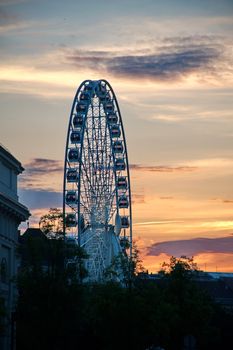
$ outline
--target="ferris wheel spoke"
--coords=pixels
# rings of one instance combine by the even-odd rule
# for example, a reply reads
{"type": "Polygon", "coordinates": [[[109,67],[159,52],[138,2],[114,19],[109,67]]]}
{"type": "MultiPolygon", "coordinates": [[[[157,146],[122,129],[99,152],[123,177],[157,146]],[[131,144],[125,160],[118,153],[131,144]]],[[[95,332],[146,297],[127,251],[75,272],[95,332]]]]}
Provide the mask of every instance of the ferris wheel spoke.
{"type": "Polygon", "coordinates": [[[81,191],[80,194],[80,206],[84,208],[88,213],[90,213],[90,209],[88,208],[90,208],[89,204],[86,199],[88,198],[86,197],[84,197],[81,191]]]}
{"type": "Polygon", "coordinates": [[[101,128],[101,135],[103,139],[102,155],[101,160],[102,163],[104,168],[103,170],[104,176],[103,174],[101,179],[102,181],[102,186],[106,188],[107,187],[107,183],[106,186],[105,185],[105,181],[107,182],[107,177],[108,173],[106,169],[107,169],[107,164],[106,160],[108,152],[107,147],[107,124],[105,121],[104,130],[104,136],[101,128]]]}
{"type": "MultiPolygon", "coordinates": [[[[84,180],[83,183],[83,187],[85,195],[86,201],[88,206],[91,207],[90,199],[88,194],[91,192],[88,190],[88,185],[89,187],[89,189],[91,185],[89,181],[89,183],[84,180]]],[[[82,176],[83,178],[83,173],[82,176]]]]}
{"type": "Polygon", "coordinates": [[[93,170],[94,170],[92,165],[94,164],[94,159],[93,148],[93,144],[90,143],[93,142],[92,137],[93,135],[91,134],[90,136],[89,131],[89,127],[86,131],[87,150],[88,152],[87,164],[89,165],[89,170],[92,176],[93,176],[93,170]],[[92,172],[91,170],[92,168],[92,172]]]}
{"type": "Polygon", "coordinates": [[[82,163],[84,172],[85,172],[86,179],[92,193],[93,193],[94,195],[95,191],[92,184],[91,179],[88,173],[88,169],[85,163],[83,161],[82,163]]]}

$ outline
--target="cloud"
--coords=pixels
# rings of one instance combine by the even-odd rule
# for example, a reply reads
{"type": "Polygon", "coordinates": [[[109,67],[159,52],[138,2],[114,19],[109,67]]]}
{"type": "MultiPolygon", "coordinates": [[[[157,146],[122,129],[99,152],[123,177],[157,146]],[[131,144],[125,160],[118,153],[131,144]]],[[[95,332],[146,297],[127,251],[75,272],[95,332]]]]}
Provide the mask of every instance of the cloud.
{"type": "Polygon", "coordinates": [[[41,158],[34,158],[33,160],[25,165],[26,167],[26,171],[28,175],[40,175],[46,173],[50,173],[59,172],[63,170],[63,166],[61,162],[62,161],[57,160],[41,158]]]}
{"type": "Polygon", "coordinates": [[[167,241],[163,242],[156,243],[150,246],[147,250],[147,255],[152,256],[157,256],[163,253],[169,255],[180,256],[184,255],[188,256],[192,256],[205,253],[228,253],[233,254],[233,236],[226,236],[228,237],[214,238],[196,238],[188,240],[167,241]]]}
{"type": "Polygon", "coordinates": [[[178,77],[191,72],[205,66],[218,56],[218,52],[214,49],[206,48],[204,49],[191,49],[180,52],[155,54],[140,56],[125,56],[113,58],[108,65],[108,70],[113,72],[115,74],[122,76],[149,78],[160,80],[169,80],[172,78],[178,78],[178,77]]]}
{"type": "Polygon", "coordinates": [[[141,204],[145,203],[145,198],[144,194],[139,194],[133,193],[132,196],[132,204],[141,204]]]}
{"type": "Polygon", "coordinates": [[[29,189],[45,191],[55,192],[61,188],[61,182],[63,170],[63,163],[59,160],[48,159],[42,158],[34,158],[28,163],[24,165],[25,169],[24,173],[19,176],[19,185],[21,189],[29,189]]]}
{"type": "Polygon", "coordinates": [[[19,29],[28,27],[28,23],[20,19],[19,15],[7,10],[6,9],[7,5],[10,5],[22,2],[24,1],[14,0],[16,1],[11,1],[7,0],[9,1],[1,1],[0,6],[0,33],[2,34],[9,31],[10,30],[19,29]]]}
{"type": "Polygon", "coordinates": [[[30,209],[28,210],[33,210],[37,209],[55,207],[61,207],[62,205],[62,193],[60,192],[48,191],[44,190],[20,189],[19,188],[19,193],[20,201],[30,209]]]}
{"type": "MultiPolygon", "coordinates": [[[[18,66],[8,65],[0,65],[0,71],[1,81],[0,92],[3,93],[18,94],[33,95],[49,99],[67,99],[71,100],[73,97],[74,87],[77,83],[77,81],[86,79],[75,72],[53,71],[52,69],[48,70],[42,70],[39,68],[31,68],[30,64],[25,58],[25,62],[18,66]]],[[[51,58],[50,62],[54,60],[51,58]]],[[[0,31],[1,33],[1,26],[0,31]]]]}
{"type": "Polygon", "coordinates": [[[219,58],[220,54],[215,48],[198,48],[190,49],[192,48],[181,51],[181,52],[153,54],[147,55],[125,55],[116,57],[108,58],[108,53],[102,56],[96,55],[81,56],[78,52],[71,57],[68,58],[75,63],[75,65],[80,66],[87,65],[90,69],[104,70],[116,76],[132,78],[144,78],[152,80],[159,80],[157,81],[165,80],[178,79],[194,71],[198,71],[204,68],[209,70],[211,63],[219,58]]]}
{"type": "MultiPolygon", "coordinates": [[[[80,81],[85,80],[88,75],[93,79],[98,79],[102,76],[108,76],[114,85],[129,91],[129,87],[139,89],[142,93],[141,84],[143,79],[159,85],[161,89],[171,87],[170,83],[175,83],[177,87],[199,88],[206,86],[212,86],[231,87],[233,82],[231,41],[225,37],[207,36],[192,36],[188,37],[177,37],[161,39],[152,39],[143,43],[143,47],[134,40],[127,46],[114,46],[109,44],[104,50],[80,49],[74,47],[60,46],[49,50],[45,47],[41,49],[46,50],[32,59],[30,55],[19,55],[12,62],[7,54],[0,65],[1,85],[0,92],[31,94],[47,98],[61,98],[68,97],[72,98],[74,86],[80,81]],[[122,83],[122,79],[127,80],[127,90],[122,83]]],[[[211,119],[213,115],[204,115],[198,110],[183,111],[177,115],[174,110],[169,112],[167,107],[157,111],[156,116],[153,110],[150,118],[171,123],[193,118],[197,115],[201,119],[211,119]]],[[[24,33],[31,33],[30,28],[50,27],[48,22],[20,21],[16,23],[12,23],[8,26],[0,27],[0,32],[7,32],[13,29],[25,28],[24,33]]],[[[230,115],[221,115],[221,119],[226,118],[230,119],[230,115]]],[[[149,91],[145,88],[144,93],[149,91]]]]}
{"type": "MultiPolygon", "coordinates": [[[[19,176],[19,187],[22,189],[29,189],[54,192],[60,191],[62,187],[63,172],[64,166],[63,161],[51,159],[41,158],[34,158],[29,162],[24,165],[25,170],[22,175],[19,176]]],[[[199,168],[192,166],[180,166],[176,167],[164,166],[147,166],[135,164],[131,164],[130,169],[134,171],[162,172],[170,173],[175,172],[190,172],[194,171],[199,168]]],[[[145,199],[143,194],[137,194],[133,196],[133,201],[137,203],[144,203],[145,199]]]]}
{"type": "Polygon", "coordinates": [[[169,224],[168,225],[176,223],[184,223],[184,221],[178,220],[180,221],[176,220],[160,220],[158,221],[148,221],[135,223],[134,226],[148,226],[161,225],[165,225],[169,224]]]}
{"type": "Polygon", "coordinates": [[[163,197],[158,197],[162,200],[167,200],[174,199],[174,197],[170,196],[161,196],[163,197]]]}
{"type": "Polygon", "coordinates": [[[0,27],[7,26],[10,24],[14,23],[18,21],[18,17],[15,15],[10,13],[4,9],[0,7],[0,27]]]}
{"type": "Polygon", "coordinates": [[[179,80],[193,73],[197,74],[201,73],[200,79],[210,75],[218,75],[218,69],[216,65],[223,60],[226,64],[224,69],[229,70],[230,60],[224,56],[225,48],[222,40],[222,44],[219,38],[208,36],[191,36],[189,37],[177,37],[165,39],[158,44],[151,48],[144,48],[144,50],[136,51],[132,55],[132,51],[125,52],[76,50],[70,51],[66,54],[67,61],[80,68],[85,67],[102,72],[106,72],[115,76],[130,78],[143,79],[161,81],[179,80]]]}
{"type": "Polygon", "coordinates": [[[178,123],[186,121],[211,121],[211,122],[215,121],[224,123],[227,122],[231,122],[232,118],[232,111],[228,109],[223,109],[221,105],[221,109],[216,109],[216,105],[214,110],[210,110],[211,106],[207,106],[208,110],[200,110],[200,106],[192,106],[192,108],[181,106],[170,106],[164,105],[162,106],[156,106],[157,113],[151,116],[151,119],[154,120],[163,121],[169,123],[178,123]]]}
{"type": "Polygon", "coordinates": [[[131,163],[130,168],[132,171],[139,171],[158,172],[163,172],[167,173],[178,172],[192,172],[198,170],[198,167],[194,166],[175,166],[177,167],[171,166],[149,166],[137,164],[132,164],[131,163]]]}
{"type": "Polygon", "coordinates": [[[231,200],[225,199],[227,200],[223,200],[223,203],[229,204],[233,204],[233,200],[231,200]]]}
{"type": "Polygon", "coordinates": [[[226,199],[214,197],[215,198],[210,198],[211,201],[215,201],[220,203],[229,204],[233,204],[233,199],[226,199]]]}
{"type": "Polygon", "coordinates": [[[5,6],[18,4],[20,3],[27,2],[30,0],[1,0],[1,1],[0,5],[2,6],[7,5],[5,6]]]}

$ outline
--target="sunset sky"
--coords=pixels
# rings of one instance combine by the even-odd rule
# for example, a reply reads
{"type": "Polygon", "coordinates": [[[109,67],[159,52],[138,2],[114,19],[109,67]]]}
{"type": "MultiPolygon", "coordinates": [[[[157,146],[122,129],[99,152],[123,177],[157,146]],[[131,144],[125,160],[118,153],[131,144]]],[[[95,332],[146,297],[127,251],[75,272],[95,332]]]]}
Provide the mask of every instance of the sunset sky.
{"type": "Polygon", "coordinates": [[[99,0],[82,1],[78,0],[0,0],[0,45],[1,49],[0,72],[0,99],[1,113],[0,142],[20,160],[25,169],[19,180],[20,201],[29,207],[32,216],[30,220],[31,225],[38,225],[38,218],[51,207],[61,207],[64,153],[69,114],[76,89],[84,79],[105,79],[109,81],[117,96],[123,118],[131,167],[131,178],[133,194],[133,234],[142,255],[144,266],[154,273],[170,255],[179,256],[183,255],[194,256],[200,268],[209,271],[233,272],[233,36],[233,0],[227,0],[119,0],[115,1],[99,0]]]}

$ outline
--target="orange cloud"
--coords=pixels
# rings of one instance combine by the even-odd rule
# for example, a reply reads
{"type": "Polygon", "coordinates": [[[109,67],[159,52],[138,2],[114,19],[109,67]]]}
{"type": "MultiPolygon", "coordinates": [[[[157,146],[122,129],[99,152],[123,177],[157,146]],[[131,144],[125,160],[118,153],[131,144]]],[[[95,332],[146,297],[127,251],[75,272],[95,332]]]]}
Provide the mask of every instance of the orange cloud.
{"type": "Polygon", "coordinates": [[[163,172],[167,173],[178,172],[190,172],[198,170],[198,167],[194,166],[158,166],[151,166],[136,164],[132,164],[131,163],[130,168],[132,171],[139,171],[158,172],[163,172]]]}
{"type": "Polygon", "coordinates": [[[173,241],[167,242],[152,243],[151,248],[145,248],[149,241],[148,240],[138,239],[143,242],[140,246],[141,257],[143,262],[143,266],[151,272],[158,272],[161,268],[163,262],[168,262],[171,256],[179,257],[185,255],[190,257],[193,256],[195,261],[200,269],[205,271],[220,272],[233,272],[233,236],[225,236],[227,237],[211,238],[213,239],[203,238],[196,238],[188,240],[173,241]]]}
{"type": "Polygon", "coordinates": [[[145,203],[145,198],[144,194],[133,193],[132,196],[132,204],[137,204],[141,203],[139,204],[145,203]]]}
{"type": "MultiPolygon", "coordinates": [[[[233,254],[221,253],[203,253],[194,256],[194,260],[197,264],[199,269],[204,271],[215,272],[233,272],[233,254]]],[[[143,265],[149,272],[156,273],[161,269],[163,262],[169,262],[170,256],[166,254],[162,253],[158,256],[155,257],[143,255],[143,251],[141,251],[141,257],[143,261],[143,265]]]]}
{"type": "Polygon", "coordinates": [[[222,253],[233,254],[233,235],[231,236],[222,237],[214,238],[197,238],[186,240],[181,240],[161,242],[155,243],[149,247],[148,246],[147,255],[156,256],[160,255],[162,253],[169,255],[180,256],[184,255],[189,257],[204,253],[222,253]]]}
{"type": "Polygon", "coordinates": [[[46,191],[56,191],[60,192],[62,188],[62,184],[63,170],[64,165],[62,161],[58,160],[41,158],[36,158],[25,164],[24,163],[25,170],[21,176],[20,174],[19,181],[19,185],[21,189],[33,190],[46,191]]]}

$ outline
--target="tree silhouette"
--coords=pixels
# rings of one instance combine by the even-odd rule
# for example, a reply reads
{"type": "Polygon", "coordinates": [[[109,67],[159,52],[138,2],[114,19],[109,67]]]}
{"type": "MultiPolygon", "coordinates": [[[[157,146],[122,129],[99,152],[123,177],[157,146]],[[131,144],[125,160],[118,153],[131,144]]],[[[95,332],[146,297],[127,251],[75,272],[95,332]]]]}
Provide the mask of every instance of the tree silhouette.
{"type": "Polygon", "coordinates": [[[59,235],[64,234],[63,229],[63,214],[61,210],[62,209],[54,208],[50,208],[48,213],[44,215],[40,218],[39,225],[40,229],[46,234],[52,235],[54,234],[59,235]]]}

